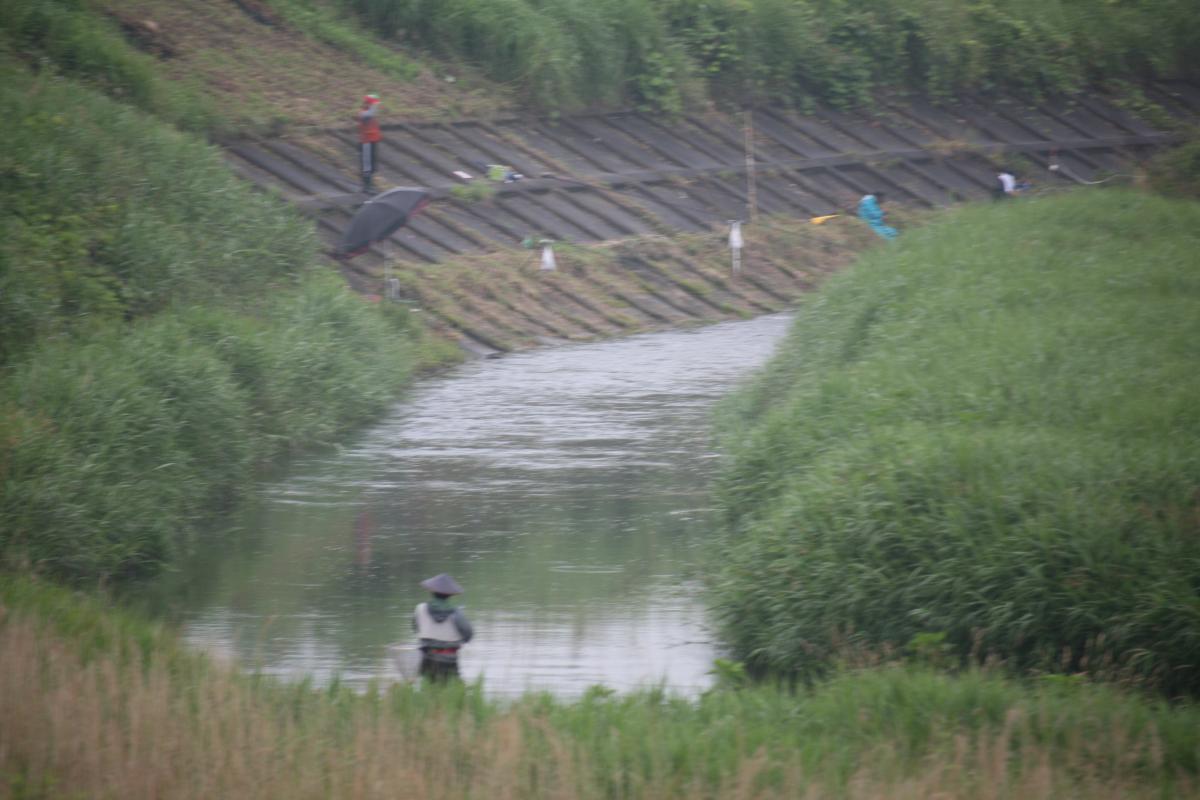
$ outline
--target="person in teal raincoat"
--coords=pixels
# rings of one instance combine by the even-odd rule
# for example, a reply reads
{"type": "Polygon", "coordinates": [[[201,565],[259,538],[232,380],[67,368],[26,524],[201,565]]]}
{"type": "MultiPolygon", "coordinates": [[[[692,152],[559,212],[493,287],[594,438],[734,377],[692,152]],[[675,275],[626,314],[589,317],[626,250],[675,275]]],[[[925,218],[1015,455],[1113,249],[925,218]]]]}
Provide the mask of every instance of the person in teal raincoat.
{"type": "Polygon", "coordinates": [[[880,192],[863,196],[858,205],[857,213],[860,219],[864,221],[880,236],[889,240],[896,238],[898,231],[885,223],[884,212],[881,205],[884,200],[884,194],[880,192]]]}

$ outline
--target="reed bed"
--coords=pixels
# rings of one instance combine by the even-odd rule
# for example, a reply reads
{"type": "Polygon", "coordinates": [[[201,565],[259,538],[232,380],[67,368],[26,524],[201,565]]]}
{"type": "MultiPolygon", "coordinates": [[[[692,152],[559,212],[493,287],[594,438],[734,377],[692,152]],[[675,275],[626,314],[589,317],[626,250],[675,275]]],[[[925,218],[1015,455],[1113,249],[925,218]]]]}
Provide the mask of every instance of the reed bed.
{"type": "Polygon", "coordinates": [[[258,192],[232,174],[216,148],[78,83],[46,72],[36,75],[7,62],[0,62],[0,131],[6,144],[0,159],[0,205],[5,234],[0,247],[0,360],[10,359],[34,341],[67,336],[163,311],[171,304],[207,304],[252,311],[263,295],[293,286],[316,262],[318,244],[310,223],[276,199],[258,192]]]}
{"type": "Polygon", "coordinates": [[[374,307],[349,291],[335,272],[318,266],[318,245],[311,224],[270,196],[255,192],[229,172],[217,149],[60,75],[31,73],[0,61],[0,128],[6,144],[0,159],[0,369],[0,557],[67,578],[102,579],[150,573],[185,551],[196,521],[221,510],[249,486],[256,470],[298,450],[324,446],[385,408],[419,364],[448,357],[429,342],[403,309],[374,307]]]}
{"type": "Polygon", "coordinates": [[[910,797],[1033,798],[1197,796],[1198,711],[1093,686],[1068,684],[1022,685],[976,672],[953,678],[921,670],[873,669],[845,673],[831,682],[795,692],[766,688],[715,691],[694,702],[653,691],[619,697],[599,688],[575,704],[535,695],[503,704],[485,699],[479,686],[459,686],[440,691],[404,686],[379,687],[361,696],[336,686],[283,685],[237,672],[180,649],[170,634],[97,601],[17,578],[0,590],[0,791],[24,797],[249,798],[683,798],[910,797]]]}
{"type": "Polygon", "coordinates": [[[417,44],[437,54],[478,65],[492,79],[510,84],[530,102],[549,109],[566,111],[611,103],[635,104],[672,111],[687,103],[711,100],[738,105],[757,102],[865,104],[879,88],[938,94],[985,89],[1035,93],[1080,89],[1092,82],[1195,73],[1188,54],[1200,36],[1192,6],[1185,0],[1159,0],[1135,5],[1057,0],[1042,2],[907,0],[838,3],[815,0],[477,0],[339,0],[379,34],[417,44]]]}
{"type": "Polygon", "coordinates": [[[757,670],[818,674],[842,640],[898,649],[941,636],[951,664],[997,660],[1018,671],[1085,673],[1152,685],[1173,694],[1200,690],[1200,608],[1195,604],[1200,545],[1196,533],[1200,422],[1200,282],[1196,275],[1200,206],[1126,191],[1089,191],[1013,204],[962,208],[867,256],[803,306],[789,340],[755,383],[725,408],[730,464],[721,491],[728,522],[713,580],[716,607],[738,656],[757,670]]]}

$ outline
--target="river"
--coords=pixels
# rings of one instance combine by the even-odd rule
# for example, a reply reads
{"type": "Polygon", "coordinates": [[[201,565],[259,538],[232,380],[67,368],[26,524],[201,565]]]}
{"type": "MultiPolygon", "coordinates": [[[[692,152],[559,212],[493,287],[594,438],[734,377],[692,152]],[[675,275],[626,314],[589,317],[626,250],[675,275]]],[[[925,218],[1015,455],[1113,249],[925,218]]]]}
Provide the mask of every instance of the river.
{"type": "Polygon", "coordinates": [[[510,696],[532,689],[570,698],[599,683],[619,691],[654,685],[690,697],[706,688],[717,648],[700,597],[698,571],[715,522],[709,488],[716,460],[711,435],[712,406],[767,359],[787,329],[791,316],[784,314],[597,343],[564,345],[470,363],[414,386],[381,421],[338,451],[294,462],[286,477],[266,484],[155,591],[156,601],[180,622],[186,642],[245,667],[290,679],[306,676],[321,684],[335,678],[354,686],[399,678],[387,645],[411,639],[409,621],[413,606],[428,596],[417,585],[422,578],[448,571],[467,589],[459,599],[478,633],[461,658],[464,678],[481,678],[491,696],[510,696]]]}

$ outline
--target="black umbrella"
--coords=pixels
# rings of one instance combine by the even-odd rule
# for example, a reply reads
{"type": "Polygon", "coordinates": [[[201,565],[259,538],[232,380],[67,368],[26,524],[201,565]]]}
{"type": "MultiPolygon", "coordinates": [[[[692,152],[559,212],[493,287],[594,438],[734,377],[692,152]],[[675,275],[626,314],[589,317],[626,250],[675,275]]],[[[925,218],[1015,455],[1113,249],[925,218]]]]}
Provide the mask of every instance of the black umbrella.
{"type": "Polygon", "coordinates": [[[372,244],[383,240],[401,227],[428,202],[428,192],[425,188],[403,187],[383,192],[364,203],[352,218],[336,250],[337,255],[342,258],[351,258],[362,253],[372,244]]]}

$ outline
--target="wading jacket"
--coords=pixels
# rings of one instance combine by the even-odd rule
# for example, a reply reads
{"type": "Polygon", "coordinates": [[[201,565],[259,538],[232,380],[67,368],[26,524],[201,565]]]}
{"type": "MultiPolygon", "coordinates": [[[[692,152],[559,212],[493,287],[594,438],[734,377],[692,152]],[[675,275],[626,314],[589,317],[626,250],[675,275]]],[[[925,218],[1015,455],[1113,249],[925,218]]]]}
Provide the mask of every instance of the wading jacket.
{"type": "Polygon", "coordinates": [[[470,641],[473,636],[473,628],[460,608],[433,601],[419,604],[415,608],[413,618],[413,626],[420,640],[420,648],[428,659],[448,663],[456,660],[458,648],[470,641]]]}

